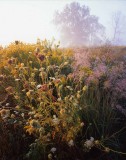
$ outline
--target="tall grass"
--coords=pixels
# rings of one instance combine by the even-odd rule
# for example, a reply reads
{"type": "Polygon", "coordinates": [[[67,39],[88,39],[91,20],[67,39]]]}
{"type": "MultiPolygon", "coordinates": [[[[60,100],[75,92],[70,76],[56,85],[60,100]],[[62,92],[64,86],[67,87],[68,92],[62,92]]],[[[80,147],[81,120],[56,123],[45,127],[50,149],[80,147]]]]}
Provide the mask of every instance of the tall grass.
{"type": "MultiPolygon", "coordinates": [[[[87,57],[79,62],[79,57],[74,56],[74,52],[70,49],[59,49],[57,44],[53,44],[52,42],[46,40],[44,41],[40,41],[36,44],[26,44],[20,43],[12,44],[4,49],[0,50],[1,61],[0,68],[0,91],[1,95],[0,122],[1,133],[0,138],[0,145],[3,146],[0,150],[0,159],[7,159],[11,156],[11,159],[29,159],[34,160],[37,156],[37,160],[43,159],[101,159],[111,159],[116,156],[119,159],[121,155],[125,155],[125,151],[123,147],[121,134],[126,132],[124,124],[125,122],[125,105],[122,106],[122,97],[125,102],[125,90],[123,89],[125,76],[125,59],[121,58],[125,55],[116,56],[117,53],[110,48],[105,47],[101,48],[92,48],[88,49],[87,57]],[[22,143],[25,147],[21,150],[22,143]],[[19,148],[15,153],[15,147],[19,148]],[[122,107],[119,111],[119,104],[122,107]]],[[[73,50],[83,55],[87,49],[75,50],[73,50]]]]}

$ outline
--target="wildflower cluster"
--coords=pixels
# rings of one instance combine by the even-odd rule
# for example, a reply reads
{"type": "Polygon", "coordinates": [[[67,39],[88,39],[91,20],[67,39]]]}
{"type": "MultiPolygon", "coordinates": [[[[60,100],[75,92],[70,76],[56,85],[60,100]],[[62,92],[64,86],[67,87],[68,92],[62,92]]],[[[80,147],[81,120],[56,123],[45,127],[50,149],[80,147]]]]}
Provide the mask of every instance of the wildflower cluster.
{"type": "MultiPolygon", "coordinates": [[[[6,145],[0,153],[0,159],[2,159],[5,155],[7,148],[14,148],[12,152],[7,155],[6,160],[14,151],[16,146],[20,150],[14,154],[18,157],[21,152],[21,159],[26,158],[31,160],[36,158],[41,159],[71,159],[74,153],[75,159],[82,159],[83,155],[95,148],[103,149],[106,150],[106,154],[110,151],[109,140],[112,141],[111,137],[113,137],[114,133],[122,129],[119,125],[117,109],[124,113],[125,111],[125,106],[120,100],[125,100],[126,96],[125,95],[125,62],[114,61],[111,56],[109,57],[102,55],[92,55],[86,57],[86,61],[83,65],[83,61],[77,63],[73,60],[77,57],[68,49],[59,49],[58,46],[47,40],[43,41],[38,40],[37,44],[31,45],[20,43],[12,44],[4,49],[0,50],[2,57],[0,65],[0,93],[2,93],[0,99],[0,129],[4,130],[1,135],[7,139],[11,145],[6,145]],[[83,153],[78,156],[77,152],[79,150],[83,153]],[[27,146],[21,151],[22,145],[27,146]],[[11,136],[14,136],[12,144],[11,136]],[[18,143],[15,141],[19,139],[18,143]]],[[[3,144],[4,140],[0,139],[0,145],[3,144]]]]}

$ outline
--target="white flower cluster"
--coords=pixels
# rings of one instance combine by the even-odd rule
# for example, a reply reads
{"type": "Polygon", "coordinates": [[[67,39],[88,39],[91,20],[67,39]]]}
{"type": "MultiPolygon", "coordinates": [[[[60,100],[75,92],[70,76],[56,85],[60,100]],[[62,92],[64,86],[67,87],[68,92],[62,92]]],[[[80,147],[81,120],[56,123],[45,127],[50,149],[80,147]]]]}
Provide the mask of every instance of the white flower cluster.
{"type": "Polygon", "coordinates": [[[51,148],[50,152],[52,152],[48,154],[48,159],[51,160],[53,159],[53,155],[56,159],[56,155],[54,156],[55,153],[57,149],[55,147],[51,148]]]}
{"type": "Polygon", "coordinates": [[[39,89],[43,86],[40,84],[38,86],[37,84],[37,89],[39,89]]]}
{"type": "Polygon", "coordinates": [[[91,149],[94,145],[94,138],[92,137],[90,137],[90,139],[85,141],[84,146],[89,149],[91,149]]]}
{"type": "Polygon", "coordinates": [[[52,120],[54,125],[58,125],[60,121],[56,116],[57,115],[53,115],[53,120],[52,120]]]}
{"type": "Polygon", "coordinates": [[[69,147],[75,146],[74,145],[74,141],[71,139],[68,143],[69,147]]]}
{"type": "Polygon", "coordinates": [[[51,148],[50,152],[55,153],[56,152],[56,148],[54,147],[52,148],[51,148]]]}

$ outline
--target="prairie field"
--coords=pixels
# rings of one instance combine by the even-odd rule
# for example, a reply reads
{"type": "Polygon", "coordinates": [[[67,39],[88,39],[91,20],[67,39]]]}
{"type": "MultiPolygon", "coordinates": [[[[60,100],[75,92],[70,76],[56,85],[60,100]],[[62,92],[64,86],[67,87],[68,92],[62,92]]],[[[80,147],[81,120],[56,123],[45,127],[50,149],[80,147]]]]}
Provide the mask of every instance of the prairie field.
{"type": "Polygon", "coordinates": [[[126,46],[120,46],[104,45],[100,47],[60,48],[59,44],[52,43],[51,41],[43,40],[45,41],[40,41],[35,44],[27,44],[16,41],[8,46],[0,49],[0,160],[126,160],[126,46]]]}

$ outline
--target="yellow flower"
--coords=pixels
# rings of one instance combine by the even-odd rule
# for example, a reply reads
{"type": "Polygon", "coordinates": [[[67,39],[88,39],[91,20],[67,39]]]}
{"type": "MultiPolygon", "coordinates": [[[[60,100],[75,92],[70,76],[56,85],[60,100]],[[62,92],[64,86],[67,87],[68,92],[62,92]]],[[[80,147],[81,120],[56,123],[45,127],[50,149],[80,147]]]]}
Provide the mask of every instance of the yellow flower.
{"type": "Polygon", "coordinates": [[[88,86],[85,85],[82,90],[85,91],[88,89],[88,86]]]}
{"type": "Polygon", "coordinates": [[[29,126],[25,126],[24,128],[26,129],[26,133],[27,132],[31,135],[35,130],[33,127],[29,126]]]}
{"type": "Polygon", "coordinates": [[[68,62],[64,62],[64,65],[68,65],[68,62]]]}
{"type": "Polygon", "coordinates": [[[34,128],[40,128],[41,127],[40,123],[36,120],[34,120],[34,119],[30,121],[30,126],[34,128]]]}
{"type": "Polygon", "coordinates": [[[29,91],[26,93],[27,97],[30,97],[31,96],[31,92],[29,91]]]}
{"type": "Polygon", "coordinates": [[[61,108],[60,113],[62,116],[65,112],[65,110],[63,109],[62,110],[61,108]]]}
{"type": "Polygon", "coordinates": [[[32,61],[29,61],[30,64],[32,64],[32,61]]]}
{"type": "Polygon", "coordinates": [[[52,154],[50,154],[52,153],[48,154],[48,159],[52,160],[50,159],[52,159],[52,154]]]}
{"type": "Polygon", "coordinates": [[[14,114],[11,114],[11,117],[12,119],[16,117],[15,116],[14,114]]]}
{"type": "Polygon", "coordinates": [[[36,68],[34,68],[34,71],[38,71],[38,69],[36,68]]]}
{"type": "Polygon", "coordinates": [[[81,96],[78,92],[77,95],[77,99],[80,99],[81,96]]]}
{"type": "Polygon", "coordinates": [[[31,77],[34,77],[35,75],[35,73],[33,73],[32,72],[31,77]]]}
{"type": "Polygon", "coordinates": [[[83,127],[84,126],[84,122],[81,122],[80,126],[83,127]]]}
{"type": "Polygon", "coordinates": [[[100,144],[99,140],[96,140],[94,141],[95,145],[99,145],[100,144]]]}
{"type": "Polygon", "coordinates": [[[15,99],[19,99],[19,96],[16,95],[15,97],[14,95],[15,99]]]}
{"type": "Polygon", "coordinates": [[[39,130],[39,132],[41,136],[45,133],[45,130],[42,126],[39,130]]]}
{"type": "Polygon", "coordinates": [[[31,85],[34,86],[35,86],[36,82],[31,82],[31,85]]]}
{"type": "Polygon", "coordinates": [[[105,149],[105,152],[109,153],[110,151],[110,150],[107,146],[105,149]]]}
{"type": "Polygon", "coordinates": [[[24,63],[21,63],[20,66],[23,67],[24,67],[24,63]]]}
{"type": "Polygon", "coordinates": [[[14,108],[19,109],[20,109],[20,105],[19,107],[18,105],[14,108]]]}
{"type": "Polygon", "coordinates": [[[42,118],[42,114],[38,113],[37,112],[34,116],[34,118],[42,118]]]}

